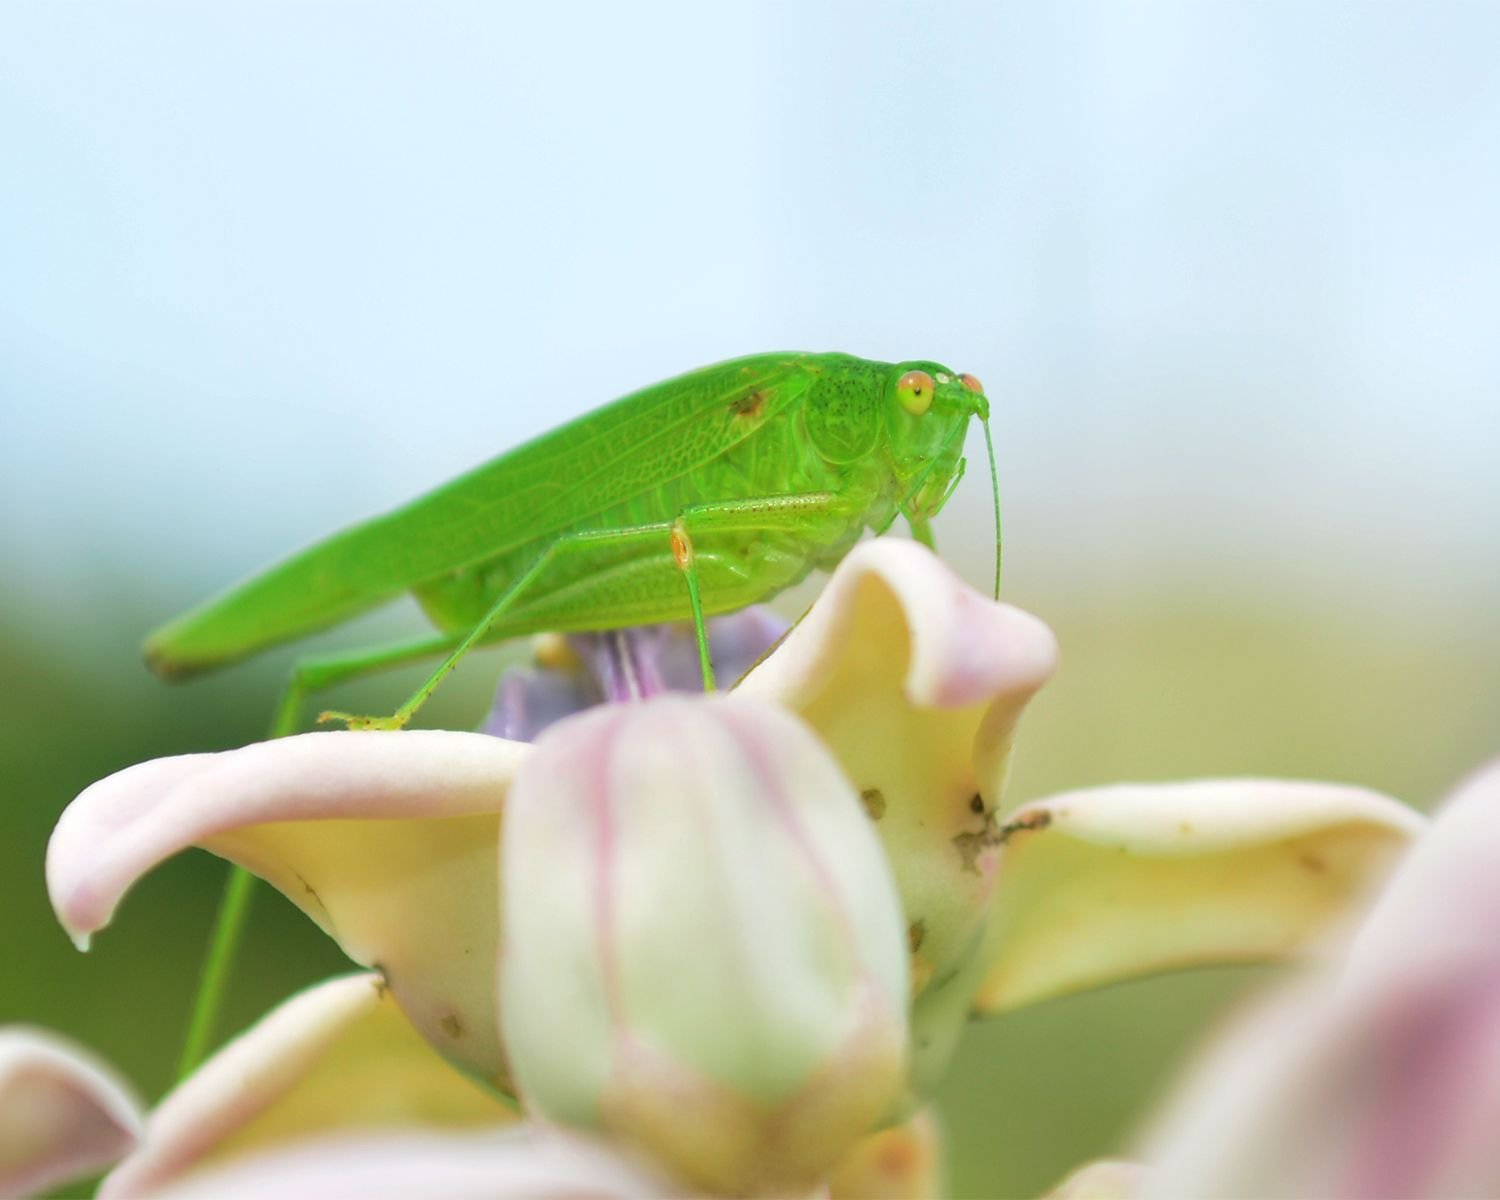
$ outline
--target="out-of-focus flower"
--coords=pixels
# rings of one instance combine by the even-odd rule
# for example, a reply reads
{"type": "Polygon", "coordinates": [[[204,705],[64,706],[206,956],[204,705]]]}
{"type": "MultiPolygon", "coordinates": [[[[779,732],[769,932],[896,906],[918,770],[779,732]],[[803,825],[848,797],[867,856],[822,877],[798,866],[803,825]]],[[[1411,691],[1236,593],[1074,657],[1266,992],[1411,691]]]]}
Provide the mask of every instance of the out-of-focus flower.
{"type": "Polygon", "coordinates": [[[134,1098],[114,1074],[80,1049],[52,1034],[28,1027],[0,1027],[0,1196],[17,1197],[44,1191],[91,1173],[116,1161],[136,1143],[140,1128],[139,1108],[134,1098]]]}
{"type": "Polygon", "coordinates": [[[0,1030],[0,1196],[18,1197],[61,1184],[126,1157],[103,1182],[98,1195],[123,1200],[262,1200],[315,1196],[322,1200],[403,1200],[434,1195],[449,1200],[565,1200],[586,1196],[606,1200],[651,1200],[682,1195],[675,1183],[611,1147],[534,1124],[519,1124],[513,1109],[447,1064],[400,1015],[378,975],[334,978],[288,1001],[205,1062],[142,1123],[134,1103],[109,1073],[51,1035],[23,1029],[0,1030]]]}
{"type": "Polygon", "coordinates": [[[830,1178],[828,1190],[830,1200],[929,1200],[944,1194],[943,1135],[937,1115],[931,1108],[925,1108],[908,1120],[866,1137],[839,1162],[830,1178]]]}
{"type": "Polygon", "coordinates": [[[1130,1161],[1104,1159],[1089,1163],[1073,1172],[1047,1193],[1043,1200],[1138,1200],[1145,1183],[1145,1170],[1141,1165],[1130,1161]]]}
{"type": "Polygon", "coordinates": [[[861,803],[827,751],[796,717],[764,703],[730,697],[705,700],[667,699],[598,709],[559,724],[541,738],[511,790],[502,860],[501,1023],[516,1082],[534,1111],[644,1147],[686,1179],[726,1194],[785,1194],[811,1190],[849,1146],[893,1111],[905,1083],[907,982],[906,932],[887,864],[861,803]]]}
{"type": "Polygon", "coordinates": [[[1348,958],[1338,968],[1279,992],[1235,1025],[1191,1074],[1141,1156],[1151,1166],[1142,1195],[1161,1198],[1298,1197],[1356,1200],[1500,1195],[1500,762],[1471,779],[1454,795],[1396,873],[1352,942],[1348,958]]]}
{"type": "Polygon", "coordinates": [[[378,974],[366,973],[330,979],[290,999],[226,1045],[172,1091],[148,1117],[141,1143],[104,1179],[100,1198],[125,1198],[156,1194],[166,1187],[243,1159],[311,1140],[455,1132],[512,1125],[520,1119],[514,1107],[453,1068],[410,1026],[378,974]]]}
{"type": "Polygon", "coordinates": [[[1095,1163],[1089,1163],[1075,1171],[1045,1196],[1042,1200],[1139,1200],[1146,1183],[1146,1169],[1138,1163],[1129,1163],[1121,1158],[1102,1158],[1095,1163]]]}
{"type": "Polygon", "coordinates": [[[528,1125],[495,1132],[461,1134],[404,1132],[382,1136],[348,1136],[305,1142],[234,1160],[219,1169],[192,1176],[154,1195],[153,1200],[278,1200],[312,1198],[319,1200],[411,1200],[418,1197],[445,1200],[672,1200],[689,1195],[673,1183],[608,1146],[550,1128],[528,1125]]]}

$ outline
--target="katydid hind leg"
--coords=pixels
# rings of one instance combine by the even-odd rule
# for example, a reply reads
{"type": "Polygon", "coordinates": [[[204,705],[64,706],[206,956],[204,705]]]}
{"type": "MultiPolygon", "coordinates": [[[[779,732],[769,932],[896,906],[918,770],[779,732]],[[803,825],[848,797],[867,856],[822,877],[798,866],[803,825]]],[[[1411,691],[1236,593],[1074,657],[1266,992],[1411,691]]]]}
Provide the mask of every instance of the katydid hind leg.
{"type": "Polygon", "coordinates": [[[402,642],[302,658],[296,662],[276,708],[270,736],[281,737],[295,732],[303,702],[310,696],[343,682],[428,659],[450,651],[458,639],[455,634],[437,634],[402,642]]]}
{"type": "MultiPolygon", "coordinates": [[[[616,529],[578,531],[559,537],[545,547],[488,610],[471,632],[451,648],[450,653],[422,686],[390,717],[369,717],[336,712],[325,713],[319,718],[343,720],[352,728],[398,729],[404,727],[436,688],[475,644],[483,640],[529,590],[545,583],[547,570],[561,559],[603,547],[613,551],[634,542],[659,555],[664,568],[671,568],[673,529],[685,530],[690,538],[710,532],[748,534],[799,530],[809,517],[847,513],[849,502],[832,493],[808,493],[703,503],[685,508],[675,522],[649,524],[616,529]]],[[[706,655],[707,643],[702,620],[702,591],[697,596],[700,655],[706,655]]]]}
{"type": "Polygon", "coordinates": [[[617,545],[625,542],[650,538],[664,543],[670,529],[666,524],[612,530],[582,531],[561,536],[550,543],[501,595],[472,630],[455,644],[450,641],[451,651],[429,678],[389,717],[365,716],[333,711],[320,714],[319,721],[342,720],[352,729],[399,729],[404,727],[437,687],[464,657],[544,574],[546,570],[558,557],[602,543],[617,545]]]}

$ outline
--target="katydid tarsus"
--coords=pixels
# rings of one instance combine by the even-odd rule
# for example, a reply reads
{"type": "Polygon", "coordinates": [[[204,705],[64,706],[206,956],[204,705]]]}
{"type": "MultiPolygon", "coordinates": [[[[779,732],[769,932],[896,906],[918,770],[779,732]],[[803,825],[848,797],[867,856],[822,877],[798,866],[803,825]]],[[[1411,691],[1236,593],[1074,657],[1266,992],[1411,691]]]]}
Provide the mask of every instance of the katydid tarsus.
{"type": "MultiPolygon", "coordinates": [[[[359,728],[400,728],[471,646],[536,632],[598,630],[685,619],[694,620],[706,688],[713,680],[703,618],[761,601],[842,557],[867,528],[882,533],[901,515],[929,546],[932,521],[963,474],[962,444],[972,416],[982,420],[995,485],[987,400],[977,379],[932,362],[880,363],[843,354],[769,353],[719,363],[642,389],[510,451],[400,509],[346,529],[263,571],[153,633],[144,645],[148,662],[159,675],[178,678],[219,667],[343,621],[411,591],[440,632],[412,642],[299,661],[278,711],[275,732],[291,732],[304,696],[358,675],[442,655],[441,666],[389,718],[326,714],[359,728]]],[[[996,592],[1000,573],[999,500],[995,484],[996,592]]]]}
{"type": "MultiPolygon", "coordinates": [[[[925,361],[886,364],[840,354],[771,353],[707,367],[638,391],[499,457],[405,507],[342,531],[253,577],[151,634],[144,649],[153,670],[172,679],[206,671],[334,625],[410,591],[440,630],[433,636],[393,646],[300,660],[278,707],[272,733],[291,733],[305,695],[380,669],[444,655],[436,671],[390,718],[328,714],[359,728],[400,728],[471,646],[534,632],[600,630],[685,619],[694,621],[705,688],[714,687],[704,617],[765,600],[818,568],[832,567],[867,529],[881,534],[903,515],[916,538],[932,546],[931,523],[963,475],[962,442],[974,416],[983,424],[994,496],[996,596],[1000,579],[1000,510],[986,399],[977,378],[925,361]]],[[[226,890],[183,1054],[181,1072],[191,1071],[208,1048],[251,891],[251,876],[237,867],[226,890]]]]}

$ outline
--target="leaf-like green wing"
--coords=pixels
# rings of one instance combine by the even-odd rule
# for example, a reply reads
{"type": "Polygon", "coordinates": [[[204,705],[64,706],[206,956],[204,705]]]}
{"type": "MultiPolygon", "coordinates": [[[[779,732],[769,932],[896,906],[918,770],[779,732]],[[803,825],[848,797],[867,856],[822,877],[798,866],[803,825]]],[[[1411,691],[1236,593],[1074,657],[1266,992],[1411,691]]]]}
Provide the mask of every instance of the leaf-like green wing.
{"type": "MultiPolygon", "coordinates": [[[[803,396],[817,371],[815,355],[784,353],[752,356],[704,368],[635,392],[498,457],[401,508],[346,529],[274,565],[155,631],[144,644],[148,663],[163,676],[181,676],[224,665],[271,646],[352,618],[423,582],[532,542],[539,548],[592,515],[702,467],[776,417],[803,396]]],[[[546,384],[524,399],[546,404],[546,384]]]]}

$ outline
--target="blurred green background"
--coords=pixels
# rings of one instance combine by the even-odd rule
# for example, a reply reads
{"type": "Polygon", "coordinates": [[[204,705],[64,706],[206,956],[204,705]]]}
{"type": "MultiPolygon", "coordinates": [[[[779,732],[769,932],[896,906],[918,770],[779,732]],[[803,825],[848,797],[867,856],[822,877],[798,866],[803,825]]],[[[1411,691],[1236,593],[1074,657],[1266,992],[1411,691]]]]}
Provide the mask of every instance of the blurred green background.
{"type": "MultiPolygon", "coordinates": [[[[55,816],[91,780],[149,756],[236,746],[261,735],[289,654],[176,689],[149,678],[136,654],[143,631],[276,554],[392,504],[601,401],[700,363],[767,348],[842,349],[876,358],[933,357],[983,377],[994,404],[1006,509],[1008,598],[1048,619],[1062,640],[1063,666],[1022,727],[1014,796],[1113,781],[1248,773],[1350,780],[1426,806],[1500,745],[1500,350],[1500,257],[1493,214],[1500,209],[1500,13],[1487,5],[1330,3],[641,4],[611,11],[486,5],[308,4],[5,6],[0,18],[0,503],[0,900],[0,1019],[45,1023],[88,1043],[154,1098],[168,1084],[223,872],[217,860],[188,854],[149,876],[87,957],[74,953],[46,908],[41,857],[55,816]]],[[[1260,974],[1240,969],[1168,977],[1051,1004],[971,1030],[943,1098],[962,1196],[1033,1195],[1080,1160],[1118,1149],[1202,1029],[1260,974]]],[[[305,918],[262,890],[226,1024],[241,1028],[295,988],[347,965],[305,918]]],[[[974,470],[937,528],[942,550],[981,588],[988,581],[988,493],[974,470]]],[[[471,728],[483,711],[505,653],[477,655],[422,715],[429,724],[471,728]]],[[[331,697],[338,706],[378,712],[410,682],[395,675],[331,697]]],[[[420,626],[408,605],[326,639],[326,646],[420,626]]]]}

